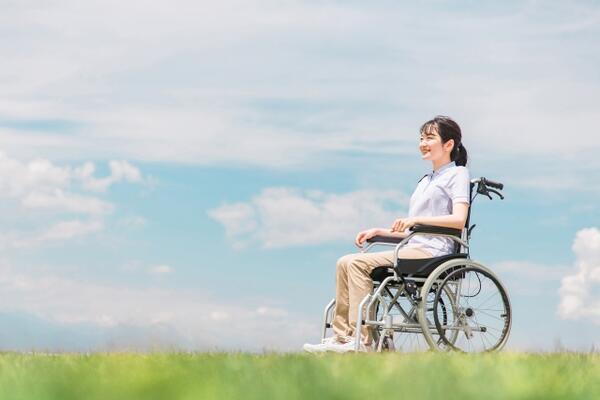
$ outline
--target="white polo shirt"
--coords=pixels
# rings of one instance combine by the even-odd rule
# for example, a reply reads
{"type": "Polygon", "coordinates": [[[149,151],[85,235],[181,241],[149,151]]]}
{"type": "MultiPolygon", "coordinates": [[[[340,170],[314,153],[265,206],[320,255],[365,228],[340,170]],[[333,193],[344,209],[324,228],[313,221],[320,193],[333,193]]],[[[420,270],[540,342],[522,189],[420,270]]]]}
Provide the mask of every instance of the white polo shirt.
{"type": "MultiPolygon", "coordinates": [[[[410,200],[408,217],[423,216],[439,216],[452,214],[453,204],[470,202],[470,177],[468,169],[462,166],[456,166],[455,162],[450,162],[437,170],[425,176],[418,184],[410,200]]],[[[429,252],[435,257],[452,253],[456,242],[449,238],[439,237],[428,235],[417,235],[410,239],[406,246],[411,247],[419,247],[429,252]]]]}

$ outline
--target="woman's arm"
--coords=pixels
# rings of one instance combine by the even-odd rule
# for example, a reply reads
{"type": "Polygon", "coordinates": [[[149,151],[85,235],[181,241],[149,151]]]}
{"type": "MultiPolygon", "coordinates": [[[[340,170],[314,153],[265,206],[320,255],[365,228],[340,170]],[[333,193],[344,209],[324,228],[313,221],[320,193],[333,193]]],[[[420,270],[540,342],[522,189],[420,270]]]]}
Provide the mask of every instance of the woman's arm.
{"type": "Polygon", "coordinates": [[[356,247],[362,248],[363,244],[368,240],[376,236],[395,237],[400,238],[404,238],[408,236],[408,232],[392,232],[391,229],[381,228],[372,228],[358,233],[355,240],[356,247]]]}
{"type": "Polygon", "coordinates": [[[417,224],[429,225],[459,229],[463,229],[465,225],[468,214],[469,203],[454,203],[452,213],[449,215],[438,216],[410,217],[397,219],[394,223],[391,229],[392,232],[402,232],[417,224]]]}

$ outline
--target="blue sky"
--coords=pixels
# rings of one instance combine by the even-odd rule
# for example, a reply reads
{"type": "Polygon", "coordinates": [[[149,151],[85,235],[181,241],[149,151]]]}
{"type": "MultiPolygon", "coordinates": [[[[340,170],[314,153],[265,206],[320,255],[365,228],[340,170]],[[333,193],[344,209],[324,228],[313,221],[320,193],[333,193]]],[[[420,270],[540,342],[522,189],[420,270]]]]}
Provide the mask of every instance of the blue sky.
{"type": "Polygon", "coordinates": [[[395,2],[275,1],[172,2],[150,6],[143,2],[89,1],[82,5],[59,1],[3,4],[0,77],[0,294],[0,348],[19,350],[191,349],[298,350],[304,341],[317,341],[322,308],[333,294],[335,259],[353,250],[352,239],[358,229],[388,224],[407,210],[407,201],[418,179],[430,170],[417,153],[418,126],[436,114],[450,115],[462,125],[472,176],[486,176],[506,183],[505,201],[478,200],[474,207],[473,257],[493,267],[509,288],[515,316],[509,348],[550,351],[560,346],[583,351],[600,344],[594,333],[600,323],[600,172],[597,98],[600,93],[600,8],[594,2],[538,3],[433,2],[423,6],[395,2]]]}

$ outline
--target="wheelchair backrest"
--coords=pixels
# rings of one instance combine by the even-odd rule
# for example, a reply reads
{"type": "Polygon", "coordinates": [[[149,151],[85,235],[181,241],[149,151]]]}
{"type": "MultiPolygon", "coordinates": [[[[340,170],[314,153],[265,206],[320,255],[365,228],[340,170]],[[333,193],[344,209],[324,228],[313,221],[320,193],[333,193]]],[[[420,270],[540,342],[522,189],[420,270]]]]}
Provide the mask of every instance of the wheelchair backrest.
{"type": "MultiPolygon", "coordinates": [[[[468,210],[467,218],[463,230],[463,239],[468,242],[470,237],[470,234],[475,225],[470,226],[470,219],[474,201],[478,194],[482,194],[486,196],[490,199],[492,199],[491,194],[496,194],[502,199],[504,198],[499,191],[503,189],[504,184],[492,181],[484,177],[479,177],[481,178],[472,179],[470,183],[470,204],[468,210]]],[[[461,247],[458,242],[455,245],[454,253],[461,253],[461,247]]]]}

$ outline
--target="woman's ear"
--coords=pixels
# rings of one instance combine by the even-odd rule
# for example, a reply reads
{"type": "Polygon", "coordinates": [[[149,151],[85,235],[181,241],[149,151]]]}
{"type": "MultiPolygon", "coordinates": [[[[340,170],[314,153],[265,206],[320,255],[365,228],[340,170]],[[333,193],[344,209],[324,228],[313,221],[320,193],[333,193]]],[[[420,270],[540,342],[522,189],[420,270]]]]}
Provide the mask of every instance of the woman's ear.
{"type": "Polygon", "coordinates": [[[449,140],[444,143],[443,142],[443,147],[444,151],[449,152],[450,152],[453,150],[454,146],[454,139],[449,139],[449,140]]]}

